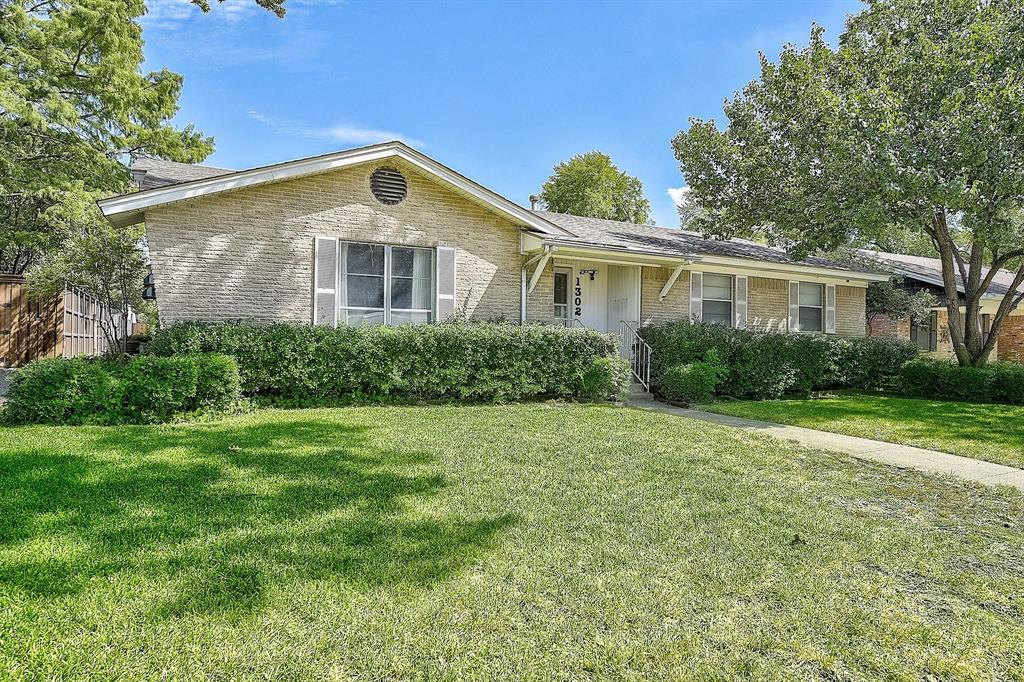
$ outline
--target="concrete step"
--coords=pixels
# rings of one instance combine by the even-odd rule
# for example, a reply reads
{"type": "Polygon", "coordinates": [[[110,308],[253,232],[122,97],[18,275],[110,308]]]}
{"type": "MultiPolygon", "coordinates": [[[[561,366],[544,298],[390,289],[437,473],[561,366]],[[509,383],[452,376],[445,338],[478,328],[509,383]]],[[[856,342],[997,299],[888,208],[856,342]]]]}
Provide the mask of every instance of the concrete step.
{"type": "Polygon", "coordinates": [[[653,395],[643,387],[643,385],[637,382],[633,382],[630,387],[629,400],[649,400],[653,399],[653,395]]]}

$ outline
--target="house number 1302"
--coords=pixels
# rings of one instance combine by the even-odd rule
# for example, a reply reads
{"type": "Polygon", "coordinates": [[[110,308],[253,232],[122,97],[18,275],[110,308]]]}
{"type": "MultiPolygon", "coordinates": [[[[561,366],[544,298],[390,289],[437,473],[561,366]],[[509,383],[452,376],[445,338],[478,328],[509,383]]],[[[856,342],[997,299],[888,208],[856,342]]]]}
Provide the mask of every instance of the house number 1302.
{"type": "Polygon", "coordinates": [[[575,279],[574,304],[575,308],[574,313],[574,317],[581,317],[582,313],[582,290],[580,278],[577,276],[575,279]]]}

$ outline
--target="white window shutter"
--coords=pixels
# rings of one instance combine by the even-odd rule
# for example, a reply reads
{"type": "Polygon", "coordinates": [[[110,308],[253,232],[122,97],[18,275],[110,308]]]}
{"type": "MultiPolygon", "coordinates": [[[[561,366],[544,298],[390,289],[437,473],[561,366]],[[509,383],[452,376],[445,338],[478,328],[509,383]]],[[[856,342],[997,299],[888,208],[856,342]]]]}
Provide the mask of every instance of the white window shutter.
{"type": "Polygon", "coordinates": [[[825,320],[824,329],[826,334],[834,334],[836,330],[836,289],[835,285],[826,285],[825,290],[826,297],[825,320]]]}
{"type": "Polygon", "coordinates": [[[338,242],[337,238],[317,237],[315,241],[314,268],[314,294],[313,321],[314,325],[331,326],[336,326],[338,309],[337,294],[338,268],[338,242]]]}
{"type": "Polygon", "coordinates": [[[799,282],[795,281],[790,281],[789,286],[789,314],[788,329],[791,333],[799,331],[799,282]]]}
{"type": "Polygon", "coordinates": [[[735,317],[735,327],[738,329],[745,329],[747,325],[747,288],[748,282],[746,276],[735,276],[734,283],[735,290],[734,295],[735,317]]]}
{"type": "Polygon", "coordinates": [[[702,318],[702,272],[690,271],[690,316],[691,322],[701,322],[702,318]]]}
{"type": "Polygon", "coordinates": [[[449,247],[438,247],[436,253],[436,317],[437,321],[443,321],[451,317],[455,312],[456,260],[456,249],[449,247]]]}

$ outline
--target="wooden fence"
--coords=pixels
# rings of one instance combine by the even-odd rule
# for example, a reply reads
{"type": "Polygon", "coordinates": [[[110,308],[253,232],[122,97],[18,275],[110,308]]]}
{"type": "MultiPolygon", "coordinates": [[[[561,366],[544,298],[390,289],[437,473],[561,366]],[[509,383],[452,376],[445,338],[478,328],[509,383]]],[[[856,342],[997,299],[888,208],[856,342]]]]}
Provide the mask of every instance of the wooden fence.
{"type": "MultiPolygon", "coordinates": [[[[80,290],[69,287],[61,294],[47,300],[29,300],[23,277],[0,274],[0,367],[20,367],[37,358],[91,356],[101,355],[108,350],[108,342],[103,330],[107,317],[104,307],[93,297],[80,290]]],[[[128,322],[129,331],[136,320],[133,312],[128,322]]]]}

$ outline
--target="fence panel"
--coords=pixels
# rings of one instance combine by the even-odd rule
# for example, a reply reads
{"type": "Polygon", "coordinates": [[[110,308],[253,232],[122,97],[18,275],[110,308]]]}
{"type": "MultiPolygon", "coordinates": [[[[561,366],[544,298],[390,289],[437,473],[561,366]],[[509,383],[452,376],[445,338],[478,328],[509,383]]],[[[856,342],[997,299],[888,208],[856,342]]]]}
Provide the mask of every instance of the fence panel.
{"type": "MultiPolygon", "coordinates": [[[[37,358],[60,357],[96,356],[107,352],[109,345],[103,329],[107,322],[106,310],[95,298],[71,286],[61,294],[49,300],[30,300],[27,294],[23,277],[11,275],[0,275],[0,367],[20,367],[37,358]]],[[[129,315],[128,325],[129,331],[137,318],[133,310],[129,315]]],[[[115,316],[115,324],[120,324],[120,316],[115,316]]]]}

